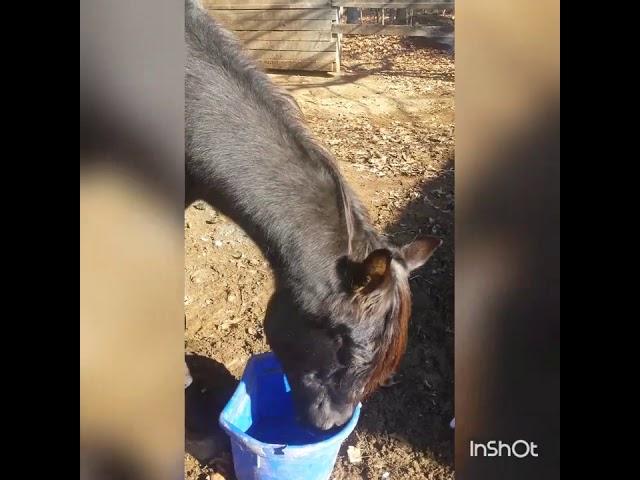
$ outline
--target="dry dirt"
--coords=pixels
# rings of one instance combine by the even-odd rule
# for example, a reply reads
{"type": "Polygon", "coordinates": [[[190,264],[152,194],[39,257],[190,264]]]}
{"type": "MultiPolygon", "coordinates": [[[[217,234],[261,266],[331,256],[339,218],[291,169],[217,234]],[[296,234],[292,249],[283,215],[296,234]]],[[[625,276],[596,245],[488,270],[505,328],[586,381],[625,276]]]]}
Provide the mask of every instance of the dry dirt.
{"type": "MultiPolygon", "coordinates": [[[[407,353],[398,372],[398,383],[377,392],[363,407],[359,426],[343,445],[332,479],[453,479],[453,435],[448,425],[453,415],[453,204],[454,138],[454,59],[449,50],[412,39],[388,37],[344,37],[343,72],[339,75],[272,75],[274,80],[292,92],[305,114],[310,127],[335,154],[343,173],[368,207],[376,226],[399,244],[409,241],[421,232],[441,236],[445,243],[428,264],[411,277],[414,305],[407,353]],[[361,464],[349,464],[346,453],[348,445],[359,448],[363,458],[361,464]]],[[[268,350],[261,322],[273,285],[270,268],[250,239],[235,225],[203,203],[191,206],[185,212],[185,350],[198,355],[191,360],[197,389],[216,391],[218,407],[224,400],[219,394],[232,388],[234,379],[229,375],[223,388],[211,378],[227,370],[238,379],[249,356],[268,350]],[[208,361],[214,369],[206,370],[208,361]]],[[[227,456],[221,454],[207,465],[186,454],[185,473],[188,480],[202,480],[217,470],[232,479],[227,456]]]]}

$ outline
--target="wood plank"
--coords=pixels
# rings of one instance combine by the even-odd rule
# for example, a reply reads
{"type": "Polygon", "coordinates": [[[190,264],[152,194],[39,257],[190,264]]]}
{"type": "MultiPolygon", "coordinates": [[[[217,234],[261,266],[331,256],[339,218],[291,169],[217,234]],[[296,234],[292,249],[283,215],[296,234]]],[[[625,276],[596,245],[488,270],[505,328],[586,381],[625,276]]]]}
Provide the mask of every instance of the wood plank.
{"type": "Polygon", "coordinates": [[[337,33],[358,35],[417,36],[432,38],[451,37],[453,31],[452,27],[440,26],[416,26],[386,25],[386,26],[374,24],[365,25],[363,24],[333,24],[331,28],[332,33],[337,33]]]}
{"type": "Polygon", "coordinates": [[[231,30],[238,31],[254,31],[258,30],[275,31],[284,31],[303,30],[318,31],[330,31],[331,27],[331,20],[275,20],[253,21],[232,20],[228,21],[221,21],[221,23],[231,30]]]}
{"type": "Polygon", "coordinates": [[[268,60],[260,62],[265,69],[280,70],[297,70],[310,71],[331,72],[335,72],[335,63],[333,62],[296,61],[272,61],[268,60]]]}
{"type": "Polygon", "coordinates": [[[262,62],[267,61],[277,61],[300,62],[302,63],[307,62],[326,63],[335,61],[336,56],[335,52],[309,52],[287,51],[250,50],[246,52],[253,58],[262,62]]]}
{"type": "Polygon", "coordinates": [[[331,41],[333,38],[330,31],[235,31],[234,35],[244,42],[255,41],[331,41]]]}
{"type": "Polygon", "coordinates": [[[333,8],[324,8],[322,9],[281,9],[259,10],[224,10],[208,9],[209,14],[221,22],[228,21],[253,21],[276,20],[330,20],[336,17],[333,8]]]}
{"type": "Polygon", "coordinates": [[[295,8],[319,8],[331,6],[331,0],[202,0],[203,7],[207,9],[230,9],[234,10],[253,9],[295,8]]]}
{"type": "Polygon", "coordinates": [[[287,41],[268,41],[256,40],[254,41],[247,41],[243,43],[244,47],[249,50],[291,51],[316,52],[335,52],[338,44],[334,41],[287,41]]]}
{"type": "Polygon", "coordinates": [[[441,9],[445,8],[452,9],[456,6],[454,1],[439,0],[430,2],[426,1],[396,0],[398,1],[390,0],[331,0],[332,6],[337,7],[370,8],[408,8],[421,9],[434,8],[441,9]]]}

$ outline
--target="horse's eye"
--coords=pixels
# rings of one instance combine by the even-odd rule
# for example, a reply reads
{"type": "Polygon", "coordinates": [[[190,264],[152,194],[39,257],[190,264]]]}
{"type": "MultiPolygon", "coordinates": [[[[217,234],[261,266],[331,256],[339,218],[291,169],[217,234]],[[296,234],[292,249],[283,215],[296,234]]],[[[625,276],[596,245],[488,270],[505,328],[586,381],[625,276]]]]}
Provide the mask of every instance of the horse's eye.
{"type": "Polygon", "coordinates": [[[336,339],[336,343],[338,347],[336,353],[336,357],[339,363],[343,366],[348,366],[350,362],[350,350],[348,346],[349,345],[348,340],[341,336],[336,339]]]}

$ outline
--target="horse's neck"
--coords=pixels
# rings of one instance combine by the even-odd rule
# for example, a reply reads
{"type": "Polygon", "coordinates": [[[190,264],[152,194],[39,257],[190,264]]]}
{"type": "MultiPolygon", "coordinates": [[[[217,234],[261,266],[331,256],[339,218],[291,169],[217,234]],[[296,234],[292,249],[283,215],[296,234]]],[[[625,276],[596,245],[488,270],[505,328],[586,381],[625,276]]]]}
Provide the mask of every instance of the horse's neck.
{"type": "Polygon", "coordinates": [[[359,238],[366,214],[361,215],[359,203],[344,183],[328,152],[317,143],[305,125],[295,104],[264,75],[252,67],[225,33],[201,13],[187,22],[189,49],[186,72],[186,103],[187,186],[191,197],[205,199],[241,226],[259,246],[272,265],[278,282],[321,298],[329,293],[339,280],[336,265],[339,258],[350,253],[350,238],[359,238]],[[347,218],[363,217],[350,226],[347,218]],[[355,209],[345,208],[347,201],[353,200],[355,209]],[[221,50],[235,61],[231,62],[220,55],[221,50]]]}
{"type": "Polygon", "coordinates": [[[347,189],[347,198],[351,207],[345,210],[339,184],[315,166],[300,166],[304,161],[298,158],[282,162],[278,175],[260,162],[249,163],[243,155],[230,161],[209,163],[210,169],[205,178],[198,178],[188,186],[196,197],[203,198],[240,226],[258,246],[271,265],[275,275],[277,288],[284,288],[293,292],[301,304],[310,311],[320,311],[333,295],[341,290],[341,277],[338,270],[340,258],[347,256],[354,260],[362,260],[372,250],[381,246],[382,240],[374,231],[363,208],[356,197],[347,189]],[[353,215],[348,229],[346,215],[353,215]]]}
{"type": "MultiPolygon", "coordinates": [[[[284,261],[272,260],[277,284],[295,292],[298,299],[311,311],[321,311],[344,292],[344,275],[339,272],[342,258],[348,257],[352,260],[362,260],[373,250],[382,246],[384,241],[375,231],[356,198],[351,198],[355,211],[350,212],[355,216],[348,223],[344,216],[345,212],[338,208],[336,214],[317,217],[309,216],[314,225],[309,230],[309,222],[303,221],[295,227],[301,234],[293,244],[281,243],[282,237],[276,236],[275,244],[268,243],[268,247],[279,253],[285,252],[284,261]],[[352,224],[348,230],[347,223],[352,224]]],[[[289,223],[291,216],[287,216],[285,221],[289,223]]]]}
{"type": "MultiPolygon", "coordinates": [[[[330,183],[322,185],[314,184],[317,180],[317,176],[309,179],[311,186],[306,192],[291,191],[290,196],[274,209],[274,205],[256,198],[259,205],[253,212],[256,216],[243,219],[248,232],[256,232],[252,236],[270,262],[275,274],[277,284],[304,295],[311,303],[323,301],[339,287],[340,278],[337,269],[339,259],[351,253],[354,246],[347,223],[340,199],[334,185],[330,183]],[[261,220],[268,217],[269,221],[261,220]]],[[[360,225],[355,225],[356,237],[360,237],[360,225]]]]}

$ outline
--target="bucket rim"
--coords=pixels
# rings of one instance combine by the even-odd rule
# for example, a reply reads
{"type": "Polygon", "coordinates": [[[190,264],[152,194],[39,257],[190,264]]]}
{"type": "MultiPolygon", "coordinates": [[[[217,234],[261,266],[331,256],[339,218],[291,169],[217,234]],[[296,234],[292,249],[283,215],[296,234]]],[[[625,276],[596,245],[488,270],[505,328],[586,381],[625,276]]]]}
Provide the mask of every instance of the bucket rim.
{"type": "MultiPolygon", "coordinates": [[[[246,395],[243,385],[244,371],[241,379],[233,394],[219,415],[218,422],[230,438],[255,454],[262,457],[273,456],[275,451],[279,450],[289,456],[298,456],[307,455],[315,451],[341,445],[344,440],[352,433],[358,422],[362,404],[358,403],[355,408],[350,420],[341,427],[335,434],[328,438],[319,442],[301,445],[276,444],[263,442],[252,437],[241,430],[227,419],[231,405],[235,404],[242,396],[246,395]]],[[[262,358],[272,357],[277,359],[272,351],[252,356],[247,363],[245,371],[249,368],[250,364],[262,358]]]]}

